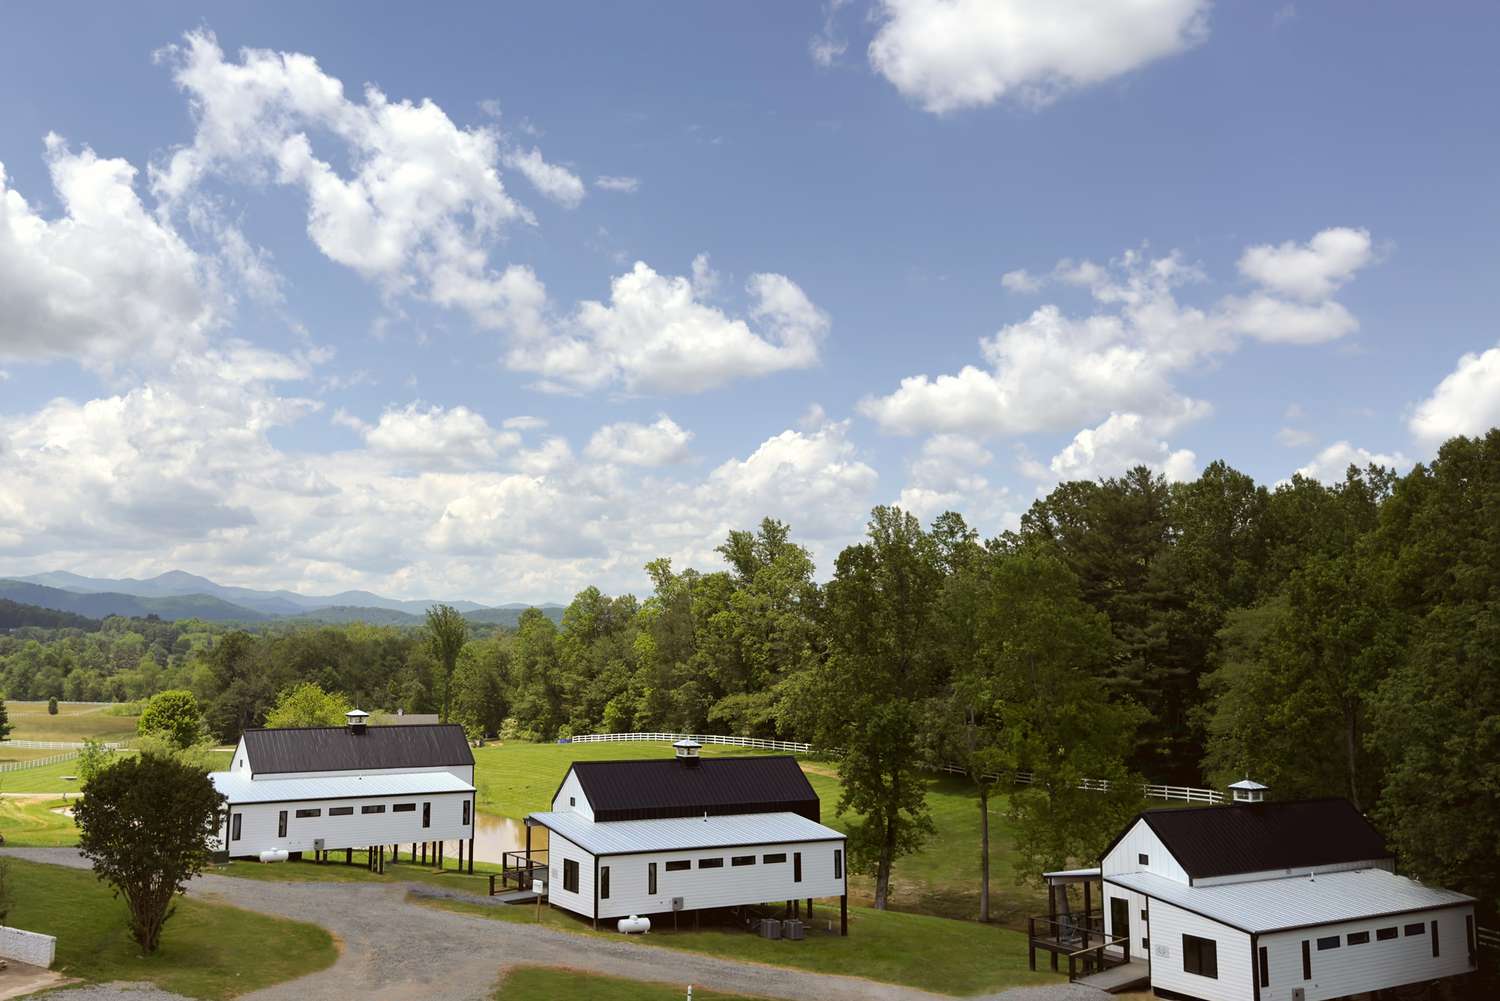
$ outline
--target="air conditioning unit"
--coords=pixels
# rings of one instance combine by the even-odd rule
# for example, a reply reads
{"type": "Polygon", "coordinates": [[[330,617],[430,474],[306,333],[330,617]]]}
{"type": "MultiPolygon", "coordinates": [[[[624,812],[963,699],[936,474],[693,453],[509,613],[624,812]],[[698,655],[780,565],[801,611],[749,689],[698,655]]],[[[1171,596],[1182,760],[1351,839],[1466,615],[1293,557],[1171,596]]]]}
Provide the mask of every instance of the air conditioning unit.
{"type": "Polygon", "coordinates": [[[673,897],[671,901],[671,907],[673,911],[680,911],[684,909],[685,903],[684,897],[673,897]]]}
{"type": "Polygon", "coordinates": [[[317,838],[314,842],[314,851],[320,853],[325,850],[325,839],[321,838],[317,838]]]}
{"type": "Polygon", "coordinates": [[[1295,987],[1292,991],[1292,1001],[1306,1001],[1306,995],[1305,988],[1301,987],[1295,987]]]}
{"type": "Polygon", "coordinates": [[[765,918],[761,920],[759,933],[763,938],[775,940],[782,938],[782,921],[772,918],[765,918]]]}
{"type": "Polygon", "coordinates": [[[786,919],[781,922],[781,937],[786,940],[801,941],[805,939],[805,924],[799,919],[786,919]]]}

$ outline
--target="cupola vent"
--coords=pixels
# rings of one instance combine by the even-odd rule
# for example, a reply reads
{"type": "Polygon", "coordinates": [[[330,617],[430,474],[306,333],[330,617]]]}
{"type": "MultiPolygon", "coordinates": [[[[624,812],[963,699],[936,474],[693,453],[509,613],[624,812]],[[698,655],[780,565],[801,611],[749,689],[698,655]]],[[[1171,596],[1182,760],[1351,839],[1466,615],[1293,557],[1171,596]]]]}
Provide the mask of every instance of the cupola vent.
{"type": "Polygon", "coordinates": [[[686,738],[673,743],[676,760],[685,767],[696,767],[700,760],[699,753],[702,745],[690,738],[686,738]]]}
{"type": "Polygon", "coordinates": [[[349,732],[353,734],[365,734],[369,714],[359,709],[353,709],[345,713],[346,726],[349,732]]]}
{"type": "Polygon", "coordinates": [[[1246,778],[1229,786],[1235,803],[1259,803],[1264,802],[1266,792],[1269,787],[1246,778]]]}

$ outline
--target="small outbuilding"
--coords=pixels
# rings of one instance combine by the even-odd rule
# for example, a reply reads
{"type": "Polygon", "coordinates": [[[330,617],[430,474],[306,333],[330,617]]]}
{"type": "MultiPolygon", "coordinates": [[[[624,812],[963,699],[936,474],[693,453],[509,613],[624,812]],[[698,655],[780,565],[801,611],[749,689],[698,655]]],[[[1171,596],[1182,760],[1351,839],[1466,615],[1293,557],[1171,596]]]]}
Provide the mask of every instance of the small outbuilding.
{"type": "Polygon", "coordinates": [[[846,836],[820,823],[820,801],[793,756],[700,757],[698,743],[686,739],[675,744],[673,759],[573,762],[554,795],[550,811],[529,814],[525,823],[548,830],[547,891],[550,903],[593,920],[783,902],[798,915],[804,900],[810,915],[814,898],[840,898],[840,934],[847,934],[846,836]]]}
{"type": "Polygon", "coordinates": [[[402,844],[440,861],[444,842],[456,842],[460,869],[467,849],[469,867],[472,871],[475,814],[474,757],[461,727],[455,724],[368,727],[366,714],[356,709],[346,715],[346,726],[247,730],[238,743],[228,771],[211,773],[210,780],[227,801],[223,822],[211,847],[225,857],[261,857],[263,853],[325,853],[337,850],[368,849],[382,857],[387,846],[398,856],[402,844]]]}

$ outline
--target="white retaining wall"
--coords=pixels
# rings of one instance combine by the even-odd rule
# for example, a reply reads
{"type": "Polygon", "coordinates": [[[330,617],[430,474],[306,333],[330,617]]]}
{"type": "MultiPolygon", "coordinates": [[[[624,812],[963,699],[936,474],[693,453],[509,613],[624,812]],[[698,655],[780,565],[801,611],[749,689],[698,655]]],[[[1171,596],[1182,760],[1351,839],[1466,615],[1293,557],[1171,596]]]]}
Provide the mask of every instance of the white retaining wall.
{"type": "Polygon", "coordinates": [[[0,926],[0,957],[45,968],[49,968],[54,960],[56,937],[27,931],[16,928],[0,926]]]}

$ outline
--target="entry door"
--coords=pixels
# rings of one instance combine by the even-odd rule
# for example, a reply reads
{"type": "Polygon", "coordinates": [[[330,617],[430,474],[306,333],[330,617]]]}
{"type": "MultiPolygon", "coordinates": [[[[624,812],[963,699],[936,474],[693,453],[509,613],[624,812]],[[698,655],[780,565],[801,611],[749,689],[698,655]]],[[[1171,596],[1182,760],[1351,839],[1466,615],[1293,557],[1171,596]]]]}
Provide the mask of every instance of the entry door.
{"type": "Polygon", "coordinates": [[[1110,938],[1126,938],[1126,949],[1127,953],[1130,935],[1129,922],[1130,904],[1127,898],[1116,897],[1110,897],[1110,938]]]}

